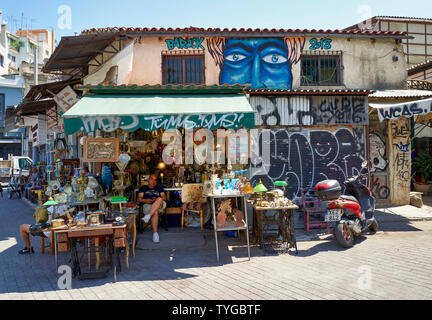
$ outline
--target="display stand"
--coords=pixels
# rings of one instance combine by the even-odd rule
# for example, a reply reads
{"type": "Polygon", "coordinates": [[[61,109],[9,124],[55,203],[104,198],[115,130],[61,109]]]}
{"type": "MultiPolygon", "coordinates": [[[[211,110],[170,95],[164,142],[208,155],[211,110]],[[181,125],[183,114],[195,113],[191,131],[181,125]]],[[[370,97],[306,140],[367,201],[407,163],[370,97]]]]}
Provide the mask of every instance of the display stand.
{"type": "Polygon", "coordinates": [[[285,244],[287,251],[290,248],[295,248],[297,254],[298,254],[296,238],[295,234],[294,221],[294,211],[300,207],[294,205],[283,207],[262,207],[254,205],[253,207],[254,215],[254,233],[256,237],[257,242],[259,242],[261,248],[265,250],[264,232],[268,226],[266,220],[265,222],[264,216],[266,211],[278,211],[279,215],[278,223],[279,225],[279,229],[282,233],[283,243],[285,244]]]}
{"type": "Polygon", "coordinates": [[[249,236],[248,223],[247,204],[246,195],[238,194],[240,195],[216,195],[207,195],[211,200],[212,209],[213,215],[213,221],[215,238],[216,246],[217,261],[219,261],[219,255],[217,235],[217,231],[235,231],[246,230],[246,234],[248,253],[248,257],[250,261],[250,249],[249,236]],[[217,227],[216,211],[215,204],[215,198],[221,199],[219,198],[242,198],[245,217],[245,225],[242,227],[231,226],[220,228],[217,227]]]}

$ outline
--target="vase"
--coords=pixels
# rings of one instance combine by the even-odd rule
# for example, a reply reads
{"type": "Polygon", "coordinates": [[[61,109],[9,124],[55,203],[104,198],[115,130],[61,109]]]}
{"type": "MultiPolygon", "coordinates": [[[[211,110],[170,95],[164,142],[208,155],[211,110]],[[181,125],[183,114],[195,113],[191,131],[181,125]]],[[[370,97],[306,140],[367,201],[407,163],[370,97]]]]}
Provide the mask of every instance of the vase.
{"type": "Polygon", "coordinates": [[[234,210],[235,226],[238,227],[243,227],[245,224],[244,217],[244,213],[241,211],[237,209],[234,210]]]}
{"type": "Polygon", "coordinates": [[[225,227],[226,221],[226,213],[224,211],[220,211],[217,216],[217,226],[218,228],[222,228],[225,227]]]}

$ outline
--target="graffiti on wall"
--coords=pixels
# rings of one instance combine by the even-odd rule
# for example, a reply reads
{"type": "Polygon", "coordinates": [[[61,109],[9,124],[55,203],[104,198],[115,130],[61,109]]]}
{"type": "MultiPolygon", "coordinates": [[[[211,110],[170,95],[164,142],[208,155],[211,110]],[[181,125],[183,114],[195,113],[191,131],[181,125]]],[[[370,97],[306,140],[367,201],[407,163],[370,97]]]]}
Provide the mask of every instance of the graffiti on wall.
{"type": "Polygon", "coordinates": [[[253,184],[257,183],[261,178],[267,187],[272,188],[275,181],[282,180],[287,181],[286,196],[292,199],[299,195],[301,188],[310,189],[314,187],[317,182],[328,179],[335,179],[342,182],[353,175],[358,174],[361,168],[361,164],[364,159],[364,152],[358,153],[359,143],[364,144],[364,135],[358,140],[349,128],[339,128],[335,131],[319,130],[311,130],[275,129],[270,132],[270,167],[265,167],[258,154],[251,164],[251,180],[253,184]]]}
{"type": "Polygon", "coordinates": [[[321,38],[319,41],[317,38],[313,38],[309,41],[310,45],[309,50],[327,50],[331,49],[331,44],[332,40],[330,39],[321,38]]]}
{"type": "Polygon", "coordinates": [[[218,66],[220,67],[220,73],[219,80],[220,84],[227,84],[232,85],[236,84],[249,85],[253,88],[267,88],[288,89],[292,89],[292,65],[296,64],[299,60],[305,41],[304,37],[276,38],[245,38],[241,39],[218,37],[220,38],[207,38],[207,44],[208,50],[218,66]]]}
{"type": "Polygon", "coordinates": [[[259,126],[296,125],[329,125],[346,124],[350,125],[355,124],[361,125],[368,124],[367,103],[366,98],[362,96],[299,96],[291,97],[251,96],[250,103],[255,112],[255,125],[259,126]]]}
{"type": "Polygon", "coordinates": [[[172,50],[176,48],[179,49],[200,49],[204,50],[204,47],[202,46],[203,40],[204,42],[204,37],[196,37],[188,39],[185,39],[181,37],[176,37],[173,39],[169,39],[165,40],[168,50],[172,50]]]}
{"type": "Polygon", "coordinates": [[[371,175],[371,182],[370,187],[371,191],[376,199],[387,199],[390,195],[390,190],[388,186],[387,178],[386,174],[382,175],[378,174],[373,174],[375,175],[371,175]]]}
{"type": "Polygon", "coordinates": [[[387,146],[386,142],[387,136],[387,123],[381,123],[372,120],[371,122],[369,139],[370,147],[370,161],[372,173],[371,175],[370,186],[371,191],[376,199],[386,200],[390,195],[390,189],[388,183],[387,172],[389,161],[387,157],[387,146]]]}
{"type": "Polygon", "coordinates": [[[404,183],[409,183],[411,175],[411,159],[409,137],[410,132],[406,123],[394,121],[391,128],[393,141],[394,152],[395,158],[394,157],[395,169],[396,177],[404,183]]]}

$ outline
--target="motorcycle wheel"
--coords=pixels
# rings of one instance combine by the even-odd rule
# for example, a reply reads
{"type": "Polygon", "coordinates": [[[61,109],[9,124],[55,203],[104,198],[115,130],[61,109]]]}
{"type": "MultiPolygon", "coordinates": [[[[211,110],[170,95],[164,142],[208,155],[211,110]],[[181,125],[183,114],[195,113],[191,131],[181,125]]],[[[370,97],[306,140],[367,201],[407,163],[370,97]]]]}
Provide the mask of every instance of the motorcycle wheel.
{"type": "Polygon", "coordinates": [[[378,229],[378,223],[375,218],[374,216],[371,220],[371,222],[368,227],[372,232],[376,232],[378,229]]]}
{"type": "Polygon", "coordinates": [[[354,235],[352,231],[343,223],[339,223],[334,230],[334,234],[337,241],[341,246],[345,248],[349,248],[353,246],[354,242],[354,235]]]}

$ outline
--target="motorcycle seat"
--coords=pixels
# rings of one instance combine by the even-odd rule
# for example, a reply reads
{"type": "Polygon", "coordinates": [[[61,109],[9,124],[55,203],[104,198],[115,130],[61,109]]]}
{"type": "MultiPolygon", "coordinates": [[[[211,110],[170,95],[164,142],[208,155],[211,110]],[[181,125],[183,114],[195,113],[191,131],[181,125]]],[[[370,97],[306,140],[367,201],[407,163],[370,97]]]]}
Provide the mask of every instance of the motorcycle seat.
{"type": "Polygon", "coordinates": [[[355,197],[347,195],[341,195],[340,197],[341,199],[355,201],[353,202],[359,203],[359,202],[355,197]]]}

